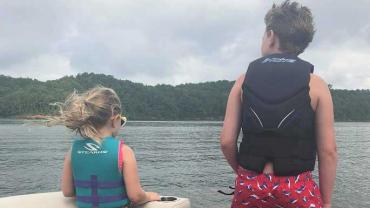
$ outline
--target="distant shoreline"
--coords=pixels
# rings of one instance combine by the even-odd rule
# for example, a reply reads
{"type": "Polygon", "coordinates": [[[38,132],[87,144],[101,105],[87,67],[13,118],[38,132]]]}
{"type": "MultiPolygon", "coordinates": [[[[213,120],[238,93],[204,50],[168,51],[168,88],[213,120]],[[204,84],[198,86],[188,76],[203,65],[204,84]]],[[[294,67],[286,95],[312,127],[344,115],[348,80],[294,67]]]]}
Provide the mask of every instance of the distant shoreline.
{"type": "MultiPolygon", "coordinates": [[[[164,121],[198,121],[200,120],[219,121],[223,120],[230,90],[235,83],[232,81],[222,81],[208,82],[196,84],[184,84],[175,86],[165,85],[148,86],[141,83],[135,83],[131,81],[117,79],[110,75],[87,73],[83,73],[75,76],[69,76],[56,80],[44,82],[40,82],[36,80],[15,78],[0,75],[0,117],[9,118],[15,118],[31,120],[39,120],[48,119],[45,115],[54,115],[59,112],[56,106],[49,104],[63,101],[74,90],[82,92],[97,85],[105,86],[114,89],[122,102],[123,111],[130,121],[137,120],[164,121]]],[[[370,122],[370,89],[364,90],[347,90],[333,89],[329,86],[333,98],[334,112],[336,121],[361,122],[370,122]]]]}
{"type": "MultiPolygon", "coordinates": [[[[161,120],[155,119],[157,120],[145,119],[133,120],[129,119],[129,122],[166,122],[170,121],[177,122],[223,122],[223,120],[217,119],[202,119],[184,120],[161,120]]],[[[0,119],[5,119],[24,120],[45,120],[51,115],[36,114],[34,115],[18,115],[10,117],[0,117],[0,119]]]]}
{"type": "Polygon", "coordinates": [[[14,117],[10,117],[10,118],[22,120],[43,120],[47,119],[47,117],[49,116],[40,114],[36,114],[34,115],[18,115],[14,117]]]}
{"type": "MultiPolygon", "coordinates": [[[[223,121],[224,120],[214,119],[203,119],[183,120],[152,120],[148,119],[130,120],[129,118],[129,122],[209,122],[222,123],[223,121]]],[[[0,117],[0,119],[6,119],[23,120],[38,121],[42,120],[46,120],[49,115],[37,114],[33,115],[20,115],[9,117],[0,117]]],[[[339,120],[334,122],[348,122],[361,123],[365,123],[370,122],[370,120],[361,121],[347,120],[339,120]]]]}

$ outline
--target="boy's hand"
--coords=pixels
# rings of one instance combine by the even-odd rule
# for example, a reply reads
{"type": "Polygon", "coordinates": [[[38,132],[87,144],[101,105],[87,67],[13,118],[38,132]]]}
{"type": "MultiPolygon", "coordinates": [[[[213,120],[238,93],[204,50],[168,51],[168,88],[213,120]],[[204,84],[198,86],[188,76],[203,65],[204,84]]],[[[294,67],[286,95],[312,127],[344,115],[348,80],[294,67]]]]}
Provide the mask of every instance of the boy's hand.
{"type": "Polygon", "coordinates": [[[325,204],[324,203],[323,208],[331,208],[331,204],[325,204]]]}

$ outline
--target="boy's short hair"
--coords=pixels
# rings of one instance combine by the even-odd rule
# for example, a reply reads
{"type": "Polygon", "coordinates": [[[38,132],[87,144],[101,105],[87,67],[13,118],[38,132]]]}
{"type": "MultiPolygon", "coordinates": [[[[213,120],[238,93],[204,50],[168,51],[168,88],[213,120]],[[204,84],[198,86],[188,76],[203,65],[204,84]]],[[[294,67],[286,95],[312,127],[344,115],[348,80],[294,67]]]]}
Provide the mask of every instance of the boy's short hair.
{"type": "Polygon", "coordinates": [[[278,36],[280,43],[280,49],[284,52],[293,53],[298,55],[304,51],[312,40],[315,32],[312,13],[308,7],[303,6],[296,2],[290,2],[290,0],[285,0],[282,4],[278,5],[274,3],[271,9],[267,13],[264,20],[266,25],[266,30],[272,30],[278,36]]]}

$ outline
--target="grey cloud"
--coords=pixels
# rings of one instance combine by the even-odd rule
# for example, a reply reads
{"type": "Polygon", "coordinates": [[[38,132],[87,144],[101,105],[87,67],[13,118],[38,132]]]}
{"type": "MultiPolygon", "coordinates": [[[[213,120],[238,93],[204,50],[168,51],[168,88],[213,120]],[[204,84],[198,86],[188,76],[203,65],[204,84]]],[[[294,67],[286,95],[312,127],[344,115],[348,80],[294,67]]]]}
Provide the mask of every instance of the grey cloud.
{"type": "Polygon", "coordinates": [[[63,37],[65,28],[68,23],[68,19],[64,17],[65,13],[63,8],[63,4],[57,3],[59,2],[43,1],[41,5],[39,1],[15,1],[9,0],[0,2],[0,62],[0,67],[8,66],[26,61],[28,59],[41,54],[51,52],[55,43],[63,37]]]}
{"type": "MultiPolygon", "coordinates": [[[[270,2],[261,1],[227,0],[214,1],[210,0],[178,0],[174,1],[164,0],[152,1],[148,0],[128,1],[116,1],[112,0],[100,1],[78,1],[66,0],[62,1],[10,0],[0,2],[0,36],[0,72],[14,76],[30,76],[36,78],[48,79],[46,75],[40,76],[48,66],[62,70],[49,78],[53,79],[58,75],[83,72],[85,71],[110,74],[117,77],[151,84],[162,83],[176,84],[186,82],[194,82],[224,79],[234,79],[245,71],[248,63],[260,55],[260,43],[264,28],[263,16],[271,6],[270,2]],[[44,70],[37,70],[38,63],[44,70]]],[[[354,2],[329,0],[317,1],[304,0],[303,4],[311,8],[315,17],[317,32],[313,43],[303,56],[316,65],[317,73],[337,87],[362,88],[370,88],[370,84],[363,75],[368,75],[365,58],[369,57],[370,35],[369,14],[370,2],[362,0],[354,2]],[[351,69],[346,69],[338,65],[338,60],[351,69]],[[350,59],[348,54],[352,54],[355,64],[350,59]],[[347,84],[342,83],[352,77],[347,84]]]]}

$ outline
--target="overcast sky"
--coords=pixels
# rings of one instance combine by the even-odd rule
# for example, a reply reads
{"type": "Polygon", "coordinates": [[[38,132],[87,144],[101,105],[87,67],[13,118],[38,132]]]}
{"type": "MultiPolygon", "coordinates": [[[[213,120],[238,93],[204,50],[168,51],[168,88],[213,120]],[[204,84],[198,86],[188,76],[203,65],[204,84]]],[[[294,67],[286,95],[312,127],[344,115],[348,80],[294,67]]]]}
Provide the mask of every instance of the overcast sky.
{"type": "MultiPolygon", "coordinates": [[[[60,78],[66,75],[75,75],[82,72],[89,72],[109,74],[121,79],[126,79],[147,84],[156,84],[160,83],[173,84],[221,80],[221,79],[234,80],[247,69],[248,63],[260,56],[260,44],[264,29],[263,18],[273,1],[249,0],[73,0],[0,0],[0,73],[14,77],[28,77],[43,80],[51,80],[60,78]]],[[[370,88],[370,0],[345,1],[341,0],[322,0],[318,1],[306,0],[299,2],[311,8],[314,15],[317,32],[311,45],[300,57],[315,64],[315,72],[336,88],[370,88]]]]}

